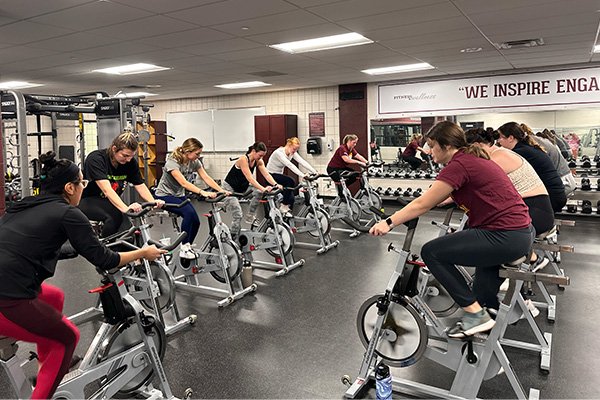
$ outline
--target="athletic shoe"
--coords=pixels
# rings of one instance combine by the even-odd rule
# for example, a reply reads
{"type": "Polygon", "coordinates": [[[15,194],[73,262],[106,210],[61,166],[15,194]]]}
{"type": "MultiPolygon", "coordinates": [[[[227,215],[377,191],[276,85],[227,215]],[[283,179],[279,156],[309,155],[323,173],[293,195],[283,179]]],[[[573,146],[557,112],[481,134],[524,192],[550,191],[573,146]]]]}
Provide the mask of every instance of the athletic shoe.
{"type": "Polygon", "coordinates": [[[482,310],[476,313],[471,313],[465,312],[461,320],[457,321],[454,326],[447,331],[447,336],[451,338],[456,338],[461,339],[479,333],[491,330],[495,324],[495,320],[492,319],[484,307],[482,310]]]}
{"type": "Polygon", "coordinates": [[[179,254],[180,258],[187,259],[194,259],[198,256],[197,255],[192,248],[192,247],[189,242],[181,245],[179,254]]]}
{"type": "Polygon", "coordinates": [[[540,313],[540,310],[534,305],[531,299],[527,299],[526,298],[525,303],[529,311],[535,319],[540,313]]]}
{"type": "Polygon", "coordinates": [[[538,255],[537,259],[535,262],[531,263],[531,272],[536,272],[544,268],[549,262],[548,258],[547,257],[538,255]]]}

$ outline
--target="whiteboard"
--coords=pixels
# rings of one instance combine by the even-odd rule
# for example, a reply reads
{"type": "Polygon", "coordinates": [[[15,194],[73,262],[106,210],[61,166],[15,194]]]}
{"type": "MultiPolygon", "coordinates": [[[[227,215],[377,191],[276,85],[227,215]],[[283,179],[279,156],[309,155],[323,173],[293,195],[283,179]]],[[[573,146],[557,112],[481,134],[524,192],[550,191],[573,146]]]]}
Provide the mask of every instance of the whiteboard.
{"type": "Polygon", "coordinates": [[[205,151],[212,151],[231,152],[244,151],[255,142],[254,123],[254,116],[266,114],[266,107],[255,107],[251,108],[221,109],[187,112],[171,112],[166,114],[167,126],[167,133],[175,138],[168,141],[168,148],[171,152],[186,139],[192,137],[196,138],[202,142],[205,151]]]}
{"type": "Polygon", "coordinates": [[[166,117],[167,125],[167,133],[175,138],[168,141],[168,150],[172,151],[179,146],[188,138],[194,137],[202,143],[205,151],[214,151],[213,128],[213,117],[212,110],[205,111],[183,112],[177,112],[167,113],[166,117]]]}
{"type": "Polygon", "coordinates": [[[214,110],[213,116],[214,126],[214,147],[215,151],[244,151],[255,142],[254,121],[255,115],[266,115],[265,107],[256,107],[254,108],[226,109],[214,110]]]}

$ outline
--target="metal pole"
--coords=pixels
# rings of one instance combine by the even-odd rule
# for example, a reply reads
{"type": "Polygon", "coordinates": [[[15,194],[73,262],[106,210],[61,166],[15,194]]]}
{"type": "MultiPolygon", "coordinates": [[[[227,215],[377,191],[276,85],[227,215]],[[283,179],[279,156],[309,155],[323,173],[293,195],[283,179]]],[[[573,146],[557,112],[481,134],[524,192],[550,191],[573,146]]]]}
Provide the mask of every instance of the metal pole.
{"type": "Polygon", "coordinates": [[[11,90],[6,91],[13,96],[15,100],[17,123],[17,132],[19,139],[19,150],[20,166],[19,171],[21,179],[21,197],[23,198],[31,195],[29,175],[28,144],[26,114],[26,104],[25,99],[22,93],[11,90]]]}

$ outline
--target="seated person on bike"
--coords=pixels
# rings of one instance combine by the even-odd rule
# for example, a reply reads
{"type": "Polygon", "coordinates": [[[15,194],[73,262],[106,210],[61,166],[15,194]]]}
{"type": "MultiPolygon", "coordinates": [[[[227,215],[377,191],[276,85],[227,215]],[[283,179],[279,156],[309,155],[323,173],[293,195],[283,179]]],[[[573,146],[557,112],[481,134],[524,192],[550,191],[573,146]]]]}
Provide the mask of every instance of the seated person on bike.
{"type": "Polygon", "coordinates": [[[564,185],[554,165],[544,149],[540,146],[526,133],[522,129],[516,122],[510,122],[503,125],[497,130],[499,135],[498,142],[501,146],[512,150],[520,155],[530,163],[544,184],[548,192],[554,212],[560,212],[565,205],[567,201],[564,185]]]}
{"type": "MultiPolygon", "coordinates": [[[[484,130],[480,127],[465,131],[467,143],[476,145],[485,151],[492,161],[496,162],[508,176],[525,203],[528,207],[533,226],[537,235],[552,230],[554,224],[554,214],[548,193],[543,183],[531,165],[520,155],[510,150],[495,145],[495,134],[493,130],[484,130]]],[[[538,256],[534,251],[531,261],[533,270],[543,269],[550,261],[544,256],[538,256]]]]}
{"type": "MultiPolygon", "coordinates": [[[[340,181],[340,173],[344,171],[355,171],[349,166],[352,164],[356,164],[364,167],[367,165],[368,161],[356,151],[355,147],[358,141],[358,136],[353,134],[349,134],[344,137],[342,145],[340,145],[329,162],[327,168],[327,172],[331,177],[333,181],[339,183],[340,181]]],[[[354,176],[346,180],[347,187],[349,186],[357,180],[354,176]]],[[[338,196],[343,200],[342,190],[341,185],[337,184],[338,196]]]]}
{"type": "Polygon", "coordinates": [[[492,162],[484,151],[476,146],[467,144],[464,133],[459,126],[449,121],[444,121],[437,124],[426,134],[434,161],[445,165],[430,188],[420,197],[414,200],[389,218],[374,225],[370,232],[374,235],[384,235],[393,227],[422,215],[450,196],[469,216],[469,225],[467,229],[431,240],[422,247],[421,254],[430,271],[465,312],[461,321],[447,331],[448,337],[459,338],[490,330],[495,324],[484,307],[499,309],[497,294],[502,282],[498,275],[501,264],[513,261],[527,254],[531,249],[534,233],[527,207],[506,174],[496,163],[492,162]],[[455,265],[477,267],[472,291],[455,265]]]}
{"type": "MultiPolygon", "coordinates": [[[[194,138],[189,138],[176,148],[168,158],[163,169],[163,173],[155,191],[155,197],[168,203],[179,204],[186,200],[185,190],[206,197],[214,198],[217,193],[204,191],[190,182],[193,173],[197,172],[200,178],[209,186],[218,192],[226,192],[208,174],[199,158],[203,149],[202,143],[194,138]]],[[[200,220],[196,211],[192,204],[189,203],[180,208],[170,208],[166,210],[183,217],[181,229],[188,234],[183,241],[180,250],[180,257],[192,259],[196,256],[192,249],[191,245],[197,235],[200,225],[200,220]]]]}
{"type": "Polygon", "coordinates": [[[76,207],[87,183],[76,164],[66,159],[56,160],[53,151],[39,157],[42,164],[40,195],[25,198],[11,206],[0,220],[0,334],[37,345],[37,353],[40,366],[32,398],[50,399],[62,379],[68,371],[79,336],[78,328],[62,315],[64,292],[60,289],[42,282],[54,274],[62,244],[68,239],[74,248],[97,268],[108,270],[143,257],[153,261],[164,252],[153,246],[122,253],[113,252],[102,245],[93,231],[89,219],[76,207]]]}
{"type": "MultiPolygon", "coordinates": [[[[255,178],[253,174],[257,167],[261,174],[271,186],[279,186],[267,169],[262,159],[267,151],[266,145],[262,142],[256,142],[249,147],[245,155],[237,159],[227,175],[222,185],[225,190],[232,192],[243,193],[252,185],[257,191],[261,192],[270,191],[273,187],[261,185],[255,178]]],[[[228,196],[224,202],[227,210],[232,210],[232,224],[230,228],[231,234],[235,241],[238,238],[241,230],[242,209],[237,198],[233,196],[228,196]]],[[[253,199],[250,204],[250,209],[248,215],[247,222],[251,223],[258,206],[258,201],[253,199]]]]}
{"type": "MultiPolygon", "coordinates": [[[[267,165],[267,169],[276,182],[284,187],[293,187],[297,185],[294,179],[283,174],[286,167],[301,179],[306,175],[290,161],[295,160],[299,165],[313,174],[317,174],[317,171],[297,153],[300,146],[300,141],[295,137],[287,139],[286,146],[277,148],[270,156],[267,165]]],[[[284,215],[289,214],[294,203],[294,191],[287,189],[283,191],[283,198],[280,210],[284,215]]]]}
{"type": "Polygon", "coordinates": [[[408,162],[412,170],[416,170],[421,166],[422,160],[416,156],[417,150],[423,153],[427,152],[421,146],[421,141],[423,137],[420,133],[413,135],[409,144],[407,145],[402,154],[402,160],[408,162]]]}
{"type": "Polygon", "coordinates": [[[151,202],[156,201],[158,207],[165,203],[161,200],[155,200],[144,182],[140,173],[138,162],[134,157],[138,149],[138,141],[132,133],[122,133],[113,140],[110,148],[92,151],[85,159],[83,170],[84,176],[90,183],[83,193],[79,207],[90,220],[102,221],[104,224],[101,236],[106,237],[118,232],[123,222],[127,225],[129,221],[124,219],[123,213],[130,209],[136,212],[141,211],[141,205],[135,202],[127,206],[120,197],[124,190],[126,182],[132,183],[138,193],[144,201],[151,202]]]}

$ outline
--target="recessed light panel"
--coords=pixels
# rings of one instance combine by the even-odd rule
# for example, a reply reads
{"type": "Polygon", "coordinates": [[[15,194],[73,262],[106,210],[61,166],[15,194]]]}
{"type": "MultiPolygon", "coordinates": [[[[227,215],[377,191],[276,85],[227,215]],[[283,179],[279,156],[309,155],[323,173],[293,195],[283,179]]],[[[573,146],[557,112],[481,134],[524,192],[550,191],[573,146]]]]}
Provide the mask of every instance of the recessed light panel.
{"type": "Polygon", "coordinates": [[[346,47],[373,43],[373,41],[357,33],[350,33],[330,36],[298,41],[284,43],[271,45],[269,47],[290,53],[300,53],[325,50],[346,47]]]}
{"type": "Polygon", "coordinates": [[[92,72],[99,72],[108,74],[121,75],[129,75],[134,74],[154,72],[159,71],[168,70],[171,68],[144,63],[135,63],[137,64],[132,64],[113,67],[95,70],[92,72]]]}
{"type": "Polygon", "coordinates": [[[235,89],[252,88],[257,87],[270,86],[271,84],[266,83],[259,81],[252,81],[248,82],[244,82],[234,83],[215,85],[215,87],[217,87],[225,89],[235,89]]]}
{"type": "Polygon", "coordinates": [[[427,63],[416,63],[418,64],[413,64],[394,66],[362,70],[361,72],[371,75],[379,75],[399,73],[415,71],[422,70],[433,69],[434,67],[427,63]]]}

